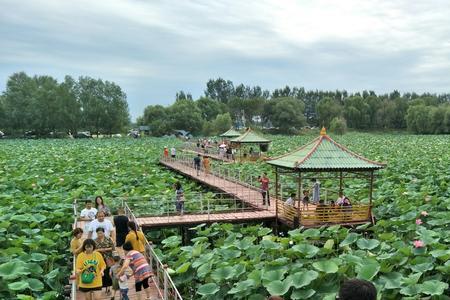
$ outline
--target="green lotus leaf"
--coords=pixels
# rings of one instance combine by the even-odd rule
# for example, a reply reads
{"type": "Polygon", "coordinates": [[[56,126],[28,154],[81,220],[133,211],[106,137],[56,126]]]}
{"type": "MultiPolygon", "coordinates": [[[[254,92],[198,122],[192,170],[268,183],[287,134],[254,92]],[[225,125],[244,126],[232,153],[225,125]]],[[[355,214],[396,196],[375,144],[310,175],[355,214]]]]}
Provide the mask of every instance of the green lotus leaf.
{"type": "Polygon", "coordinates": [[[28,278],[27,281],[29,286],[31,290],[36,291],[42,291],[44,289],[44,285],[40,280],[33,278],[28,278]]]}
{"type": "Polygon", "coordinates": [[[293,291],[291,295],[291,299],[308,299],[313,296],[316,292],[315,290],[311,289],[303,290],[305,289],[297,289],[293,291]]]}
{"type": "Polygon", "coordinates": [[[203,295],[213,295],[219,291],[220,289],[218,285],[214,283],[206,283],[208,284],[204,284],[198,287],[197,292],[198,294],[203,295]]]}
{"type": "Polygon", "coordinates": [[[380,277],[384,282],[385,283],[384,286],[385,289],[397,289],[401,287],[403,279],[404,279],[402,274],[398,272],[391,272],[380,277]]]}
{"type": "Polygon", "coordinates": [[[311,270],[307,271],[301,272],[298,272],[290,276],[292,280],[292,284],[295,288],[299,289],[308,285],[317,278],[318,278],[319,274],[315,271],[311,270]]]}
{"type": "Polygon", "coordinates": [[[235,272],[234,274],[235,269],[232,267],[228,266],[226,267],[222,267],[215,270],[211,273],[211,277],[217,282],[221,282],[221,281],[230,279],[234,276],[235,272]]]}
{"type": "Polygon", "coordinates": [[[434,295],[443,295],[445,290],[449,287],[448,283],[436,280],[428,280],[421,284],[419,287],[420,292],[424,294],[433,296],[434,295]]]}
{"type": "Polygon", "coordinates": [[[14,260],[0,265],[0,277],[2,277],[7,280],[10,280],[15,279],[22,276],[23,275],[27,275],[31,273],[28,269],[27,271],[26,265],[23,261],[14,260]]]}
{"type": "Polygon", "coordinates": [[[374,239],[366,239],[362,238],[357,241],[357,246],[361,249],[365,249],[370,250],[374,249],[380,245],[380,243],[378,240],[374,239]]]}
{"type": "Polygon", "coordinates": [[[412,265],[410,266],[411,270],[417,273],[423,273],[427,271],[433,270],[434,268],[434,267],[433,263],[419,263],[421,264],[412,265]]]}
{"type": "Polygon", "coordinates": [[[189,268],[191,265],[191,263],[187,262],[183,264],[176,269],[176,273],[179,274],[185,273],[189,268]]]}
{"type": "Polygon", "coordinates": [[[31,260],[34,261],[45,261],[47,259],[47,255],[42,253],[32,253],[31,256],[31,260]]]}
{"type": "Polygon", "coordinates": [[[277,280],[270,282],[267,284],[265,286],[270,294],[273,295],[275,295],[282,296],[288,292],[292,284],[292,281],[289,279],[287,279],[283,281],[277,280]]]}
{"type": "Polygon", "coordinates": [[[253,280],[249,279],[247,280],[246,280],[235,283],[234,287],[227,293],[230,294],[235,294],[244,292],[249,290],[250,288],[255,286],[255,282],[253,280]]]}
{"type": "Polygon", "coordinates": [[[317,270],[328,274],[332,273],[336,273],[337,272],[339,268],[337,264],[334,262],[330,260],[328,261],[321,261],[315,262],[311,265],[317,270]]]}
{"type": "Polygon", "coordinates": [[[10,283],[9,282],[8,287],[10,290],[17,291],[25,290],[25,289],[29,288],[29,285],[27,281],[25,281],[21,280],[21,281],[10,283]]]}
{"type": "Polygon", "coordinates": [[[270,240],[263,240],[262,242],[261,240],[261,244],[265,249],[272,250],[276,250],[281,249],[281,245],[277,243],[270,240]]]}
{"type": "Polygon", "coordinates": [[[340,247],[344,247],[350,245],[356,241],[358,239],[359,235],[355,233],[349,233],[345,239],[339,244],[340,247]]]}
{"type": "Polygon", "coordinates": [[[278,270],[268,271],[263,273],[262,278],[265,282],[278,281],[276,280],[281,281],[284,277],[284,273],[285,275],[286,271],[285,269],[276,269],[278,270]]]}
{"type": "Polygon", "coordinates": [[[318,247],[308,244],[299,244],[301,245],[296,245],[291,248],[294,251],[299,252],[304,255],[305,255],[306,258],[310,258],[315,256],[319,251],[320,250],[318,247]]]}
{"type": "Polygon", "coordinates": [[[369,281],[372,280],[379,271],[380,270],[380,266],[378,263],[374,264],[375,263],[371,263],[369,264],[365,264],[359,267],[357,271],[357,278],[367,280],[369,281]]]}
{"type": "Polygon", "coordinates": [[[208,274],[210,273],[211,269],[211,263],[206,263],[202,265],[197,269],[197,276],[201,278],[203,278],[208,274]]]}

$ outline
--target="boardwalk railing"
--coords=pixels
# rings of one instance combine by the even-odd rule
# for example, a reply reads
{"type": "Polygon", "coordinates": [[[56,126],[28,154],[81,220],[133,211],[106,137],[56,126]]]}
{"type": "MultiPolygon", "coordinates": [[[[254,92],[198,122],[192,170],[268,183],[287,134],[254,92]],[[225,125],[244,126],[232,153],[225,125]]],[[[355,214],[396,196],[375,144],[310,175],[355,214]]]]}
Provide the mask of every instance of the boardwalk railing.
{"type": "MultiPolygon", "coordinates": [[[[145,238],[146,246],[146,256],[152,271],[155,275],[153,279],[160,295],[164,300],[179,300],[177,299],[183,300],[173,281],[168,273],[167,269],[167,265],[163,264],[162,263],[155,252],[154,252],[152,244],[145,238]]],[[[138,226],[138,223],[135,215],[126,202],[124,204],[125,212],[129,219],[129,220],[133,222],[138,226]]]]}
{"type": "MultiPolygon", "coordinates": [[[[215,178],[225,179],[227,181],[234,183],[243,187],[252,189],[256,191],[261,192],[260,186],[261,186],[257,176],[252,175],[242,172],[239,170],[230,169],[221,164],[211,162],[210,167],[208,174],[214,175],[215,178]]],[[[170,163],[178,163],[188,167],[194,169],[193,158],[195,156],[183,153],[178,155],[174,158],[161,156],[161,161],[166,161],[170,163]]],[[[206,171],[203,167],[203,165],[201,165],[199,176],[206,176],[206,171]]],[[[272,198],[272,192],[271,195],[272,198]]]]}
{"type": "Polygon", "coordinates": [[[285,204],[282,200],[278,200],[277,205],[278,217],[283,220],[293,225],[306,226],[306,227],[317,226],[328,224],[345,224],[358,223],[371,222],[371,205],[334,206],[328,205],[310,205],[306,208],[301,206],[300,208],[285,204]]]}
{"type": "MultiPolygon", "coordinates": [[[[210,214],[232,212],[254,211],[256,206],[261,202],[261,197],[255,197],[259,195],[253,195],[244,202],[235,195],[226,193],[199,193],[185,193],[183,199],[184,206],[183,213],[186,214],[210,214]]],[[[136,216],[140,217],[163,216],[171,216],[180,214],[176,207],[177,202],[175,196],[171,194],[170,196],[158,195],[150,197],[141,197],[126,200],[128,207],[133,210],[136,216]]]]}
{"type": "MultiPolygon", "coordinates": [[[[76,278],[72,280],[71,294],[71,298],[72,300],[76,300],[77,285],[76,278]]],[[[77,224],[78,213],[77,212],[77,203],[76,199],[73,203],[73,208],[74,222],[72,228],[76,228],[77,224]]],[[[73,255],[73,265],[72,270],[73,274],[76,274],[76,257],[77,256],[73,255]]]]}

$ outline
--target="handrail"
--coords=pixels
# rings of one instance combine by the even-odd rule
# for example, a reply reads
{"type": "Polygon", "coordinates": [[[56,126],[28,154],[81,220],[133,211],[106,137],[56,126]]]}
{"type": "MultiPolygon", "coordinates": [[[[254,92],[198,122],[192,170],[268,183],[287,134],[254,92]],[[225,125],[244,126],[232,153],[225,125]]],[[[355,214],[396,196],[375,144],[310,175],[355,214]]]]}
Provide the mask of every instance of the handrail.
{"type": "MultiPolygon", "coordinates": [[[[71,292],[71,298],[72,300],[76,300],[76,293],[77,289],[76,284],[77,284],[76,275],[75,278],[72,283],[71,292]]],[[[73,203],[74,222],[72,227],[73,229],[76,228],[77,222],[77,200],[75,199],[73,203]]],[[[77,256],[73,255],[73,274],[76,274],[76,257],[77,256]]]]}
{"type": "MultiPolygon", "coordinates": [[[[214,164],[214,166],[211,166],[209,172],[210,173],[215,176],[235,183],[244,187],[260,192],[262,191],[260,187],[256,186],[259,182],[256,176],[251,175],[243,174],[240,171],[232,170],[225,168],[220,164],[214,164]],[[242,175],[247,175],[243,177],[242,175]]],[[[185,154],[178,154],[175,158],[169,157],[161,156],[161,160],[164,161],[175,162],[186,166],[194,170],[193,157],[185,154]]],[[[205,172],[202,166],[200,171],[205,172]]],[[[273,198],[273,194],[269,194],[273,198]]],[[[268,209],[268,207],[265,208],[268,209]]]]}
{"type": "MultiPolygon", "coordinates": [[[[153,262],[155,262],[156,269],[157,269],[155,274],[157,278],[156,286],[160,295],[165,300],[173,299],[178,300],[176,299],[183,300],[173,281],[167,271],[167,265],[162,264],[162,263],[157,255],[154,251],[151,243],[145,238],[146,244],[146,256],[150,263],[151,269],[153,273],[153,262]],[[159,285],[162,279],[158,278],[162,271],[163,277],[162,281],[163,283],[163,292],[162,294],[159,285]],[[173,291],[169,294],[169,289],[173,291]]],[[[124,206],[126,214],[132,222],[134,222],[138,226],[137,220],[133,212],[129,207],[127,202],[124,202],[124,206]]]]}

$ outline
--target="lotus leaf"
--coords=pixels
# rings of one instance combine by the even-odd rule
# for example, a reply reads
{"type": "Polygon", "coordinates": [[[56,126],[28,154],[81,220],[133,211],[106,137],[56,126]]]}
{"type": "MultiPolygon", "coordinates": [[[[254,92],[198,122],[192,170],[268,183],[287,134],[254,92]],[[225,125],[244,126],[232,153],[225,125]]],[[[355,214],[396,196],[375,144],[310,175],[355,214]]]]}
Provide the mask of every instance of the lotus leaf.
{"type": "Polygon", "coordinates": [[[292,284],[292,281],[288,278],[282,281],[278,280],[272,281],[266,284],[265,286],[270,294],[273,295],[277,295],[282,296],[288,292],[292,284]]]}
{"type": "Polygon", "coordinates": [[[26,275],[30,274],[30,272],[27,268],[26,264],[23,262],[19,260],[14,260],[0,265],[0,277],[5,278],[3,279],[10,280],[15,279],[22,276],[22,275],[26,275]]]}
{"type": "Polygon", "coordinates": [[[303,290],[305,289],[297,289],[293,291],[291,295],[291,299],[308,299],[313,296],[316,292],[315,290],[311,289],[303,290]]]}
{"type": "Polygon", "coordinates": [[[292,280],[292,284],[295,288],[299,289],[304,287],[308,285],[313,281],[318,278],[319,274],[315,271],[311,270],[308,271],[304,270],[303,272],[298,272],[294,274],[290,275],[290,276],[292,280]]]}
{"type": "Polygon", "coordinates": [[[326,273],[335,273],[337,272],[339,268],[337,264],[334,262],[330,260],[331,261],[321,261],[315,262],[311,265],[317,270],[326,273]]]}
{"type": "Polygon", "coordinates": [[[213,295],[217,293],[220,289],[218,285],[214,283],[206,283],[208,284],[204,284],[198,287],[197,292],[198,294],[203,295],[213,295]]]}
{"type": "Polygon", "coordinates": [[[365,249],[370,250],[374,249],[380,245],[380,243],[378,240],[374,239],[366,239],[362,238],[357,241],[357,244],[360,249],[365,249]]]}

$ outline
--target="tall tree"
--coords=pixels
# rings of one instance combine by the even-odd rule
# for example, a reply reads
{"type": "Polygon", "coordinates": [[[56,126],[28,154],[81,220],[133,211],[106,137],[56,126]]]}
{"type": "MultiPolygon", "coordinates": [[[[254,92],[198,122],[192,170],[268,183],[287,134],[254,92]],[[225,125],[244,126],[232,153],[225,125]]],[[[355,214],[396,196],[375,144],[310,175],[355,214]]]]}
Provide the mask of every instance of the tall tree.
{"type": "Polygon", "coordinates": [[[335,118],[340,117],[342,114],[342,106],[335,100],[329,97],[326,97],[321,100],[317,103],[316,109],[320,126],[330,127],[331,123],[331,121],[335,118]]]}
{"type": "Polygon", "coordinates": [[[9,77],[6,85],[6,89],[4,93],[4,109],[7,113],[5,119],[6,127],[13,131],[22,132],[32,129],[32,124],[35,117],[33,106],[33,98],[36,91],[36,84],[30,77],[23,72],[15,73],[9,77]]]}
{"type": "Polygon", "coordinates": [[[292,133],[300,129],[306,124],[306,120],[304,116],[304,103],[300,100],[289,97],[275,99],[276,103],[273,108],[272,115],[270,119],[273,125],[279,128],[280,132],[285,133],[292,133]]]}
{"type": "Polygon", "coordinates": [[[234,87],[233,82],[229,80],[225,80],[221,78],[219,78],[215,80],[214,79],[210,79],[207,83],[207,88],[205,91],[205,96],[210,98],[221,102],[226,103],[234,96],[235,96],[235,91],[234,87]]]}

